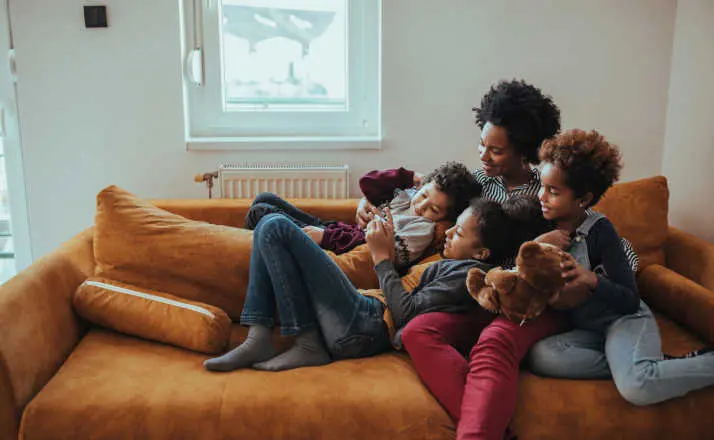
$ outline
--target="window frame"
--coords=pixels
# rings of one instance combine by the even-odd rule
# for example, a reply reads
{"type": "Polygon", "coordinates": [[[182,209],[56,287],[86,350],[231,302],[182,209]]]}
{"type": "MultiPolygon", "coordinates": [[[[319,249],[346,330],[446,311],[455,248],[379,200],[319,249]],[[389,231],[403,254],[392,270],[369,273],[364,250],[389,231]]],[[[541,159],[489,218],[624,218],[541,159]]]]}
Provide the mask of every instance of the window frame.
{"type": "Polygon", "coordinates": [[[296,148],[301,149],[370,149],[381,148],[381,0],[348,0],[348,46],[347,92],[349,109],[345,111],[318,110],[314,111],[265,110],[228,112],[223,111],[221,43],[221,0],[184,0],[184,98],[184,109],[187,145],[189,150],[266,149],[296,148]]]}

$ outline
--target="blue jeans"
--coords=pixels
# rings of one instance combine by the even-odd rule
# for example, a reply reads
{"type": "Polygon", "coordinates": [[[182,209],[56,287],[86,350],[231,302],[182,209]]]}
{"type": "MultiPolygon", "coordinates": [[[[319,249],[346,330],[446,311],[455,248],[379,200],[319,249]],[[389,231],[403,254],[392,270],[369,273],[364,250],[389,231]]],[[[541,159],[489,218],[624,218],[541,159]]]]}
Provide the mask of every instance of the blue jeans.
{"type": "Polygon", "coordinates": [[[250,266],[250,277],[245,304],[241,316],[241,324],[274,327],[276,309],[279,316],[282,333],[286,335],[295,335],[315,329],[320,331],[329,352],[335,358],[348,358],[370,356],[391,348],[388,331],[383,318],[384,306],[377,299],[360,295],[339,267],[296,225],[288,218],[280,214],[269,214],[260,221],[255,231],[250,266]]]}
{"type": "Polygon", "coordinates": [[[272,213],[278,213],[283,214],[299,227],[311,226],[324,227],[325,223],[317,217],[303,211],[291,204],[274,193],[264,192],[257,195],[252,204],[245,218],[244,227],[246,229],[254,230],[262,218],[272,213]]]}
{"type": "Polygon", "coordinates": [[[640,301],[640,308],[636,313],[618,318],[609,327],[605,335],[595,332],[577,329],[544,339],[533,346],[530,353],[531,368],[534,373],[543,376],[574,379],[598,379],[612,377],[621,395],[632,404],[641,406],[652,404],[683,395],[691,391],[714,384],[714,352],[706,353],[696,357],[664,360],[659,329],[651,310],[644,302],[640,301]]]}

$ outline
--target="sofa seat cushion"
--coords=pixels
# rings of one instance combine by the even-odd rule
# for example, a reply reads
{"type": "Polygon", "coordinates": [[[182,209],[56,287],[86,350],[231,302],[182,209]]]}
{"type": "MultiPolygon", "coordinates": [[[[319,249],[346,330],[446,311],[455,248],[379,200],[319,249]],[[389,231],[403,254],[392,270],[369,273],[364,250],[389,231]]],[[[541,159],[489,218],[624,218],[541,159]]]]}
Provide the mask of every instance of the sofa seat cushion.
{"type": "MultiPolygon", "coordinates": [[[[453,439],[454,429],[448,416],[423,386],[405,354],[390,353],[370,358],[336,362],[325,367],[307,368],[278,373],[243,370],[230,373],[216,373],[205,371],[202,365],[207,356],[173,347],[142,340],[101,329],[92,329],[82,340],[57,374],[29,404],[23,415],[20,437],[25,440],[44,439],[109,439],[130,438],[153,439],[331,439],[364,439],[379,438],[402,439],[453,439]]],[[[245,336],[245,330],[236,325],[231,346],[235,345],[245,336]]]]}
{"type": "MultiPolygon", "coordinates": [[[[685,396],[647,407],[635,407],[622,398],[611,380],[600,380],[582,381],[542,378],[525,371],[520,376],[518,406],[513,423],[515,432],[523,439],[638,439],[673,438],[681,439],[710,438],[714,429],[714,419],[710,416],[714,406],[714,387],[693,392],[685,396]]],[[[663,316],[656,314],[662,335],[663,349],[667,354],[678,355],[700,348],[705,345],[690,333],[663,316]]]]}

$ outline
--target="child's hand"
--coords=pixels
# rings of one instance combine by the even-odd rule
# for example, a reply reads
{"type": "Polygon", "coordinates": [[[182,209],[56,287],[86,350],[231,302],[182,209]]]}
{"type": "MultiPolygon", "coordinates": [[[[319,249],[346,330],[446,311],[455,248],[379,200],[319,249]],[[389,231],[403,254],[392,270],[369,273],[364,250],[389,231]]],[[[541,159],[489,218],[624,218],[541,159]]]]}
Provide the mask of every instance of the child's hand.
{"type": "Polygon", "coordinates": [[[563,270],[562,275],[566,282],[565,286],[561,289],[558,301],[559,308],[571,308],[576,306],[583,302],[590,296],[597,286],[598,280],[596,275],[592,272],[586,269],[571,257],[571,258],[560,265],[563,270]]]}
{"type": "Polygon", "coordinates": [[[301,229],[317,244],[320,245],[322,241],[324,234],[324,229],[318,227],[312,226],[306,226],[301,229]]]}
{"type": "Polygon", "coordinates": [[[394,255],[394,231],[393,220],[389,209],[385,209],[386,220],[382,220],[378,218],[373,219],[367,226],[366,233],[366,242],[371,253],[372,258],[375,265],[382,261],[387,260],[393,261],[394,255]]]}
{"type": "Polygon", "coordinates": [[[569,233],[563,230],[556,230],[558,229],[545,233],[534,239],[534,241],[541,243],[549,244],[559,248],[563,250],[567,250],[571,246],[571,241],[569,233]]]}
{"type": "Polygon", "coordinates": [[[357,210],[355,218],[355,222],[361,229],[365,229],[368,223],[374,218],[372,212],[375,208],[367,199],[363,197],[360,201],[357,210]]]}

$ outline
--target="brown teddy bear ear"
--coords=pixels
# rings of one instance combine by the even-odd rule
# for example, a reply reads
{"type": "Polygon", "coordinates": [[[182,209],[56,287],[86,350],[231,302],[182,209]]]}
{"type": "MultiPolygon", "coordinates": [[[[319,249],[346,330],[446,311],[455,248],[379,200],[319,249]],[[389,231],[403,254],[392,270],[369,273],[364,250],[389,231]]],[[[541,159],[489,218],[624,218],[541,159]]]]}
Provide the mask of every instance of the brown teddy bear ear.
{"type": "Polygon", "coordinates": [[[493,287],[497,290],[498,294],[503,295],[510,293],[514,288],[518,278],[517,272],[504,270],[499,267],[490,270],[486,275],[485,280],[486,285],[493,287]]]}
{"type": "Polygon", "coordinates": [[[485,281],[486,273],[482,270],[475,267],[470,269],[467,276],[466,283],[467,289],[471,296],[475,298],[478,294],[481,289],[485,286],[485,281]]]}
{"type": "Polygon", "coordinates": [[[532,241],[529,241],[522,244],[519,251],[519,255],[523,258],[532,258],[541,253],[540,245],[536,242],[532,241]]]}

